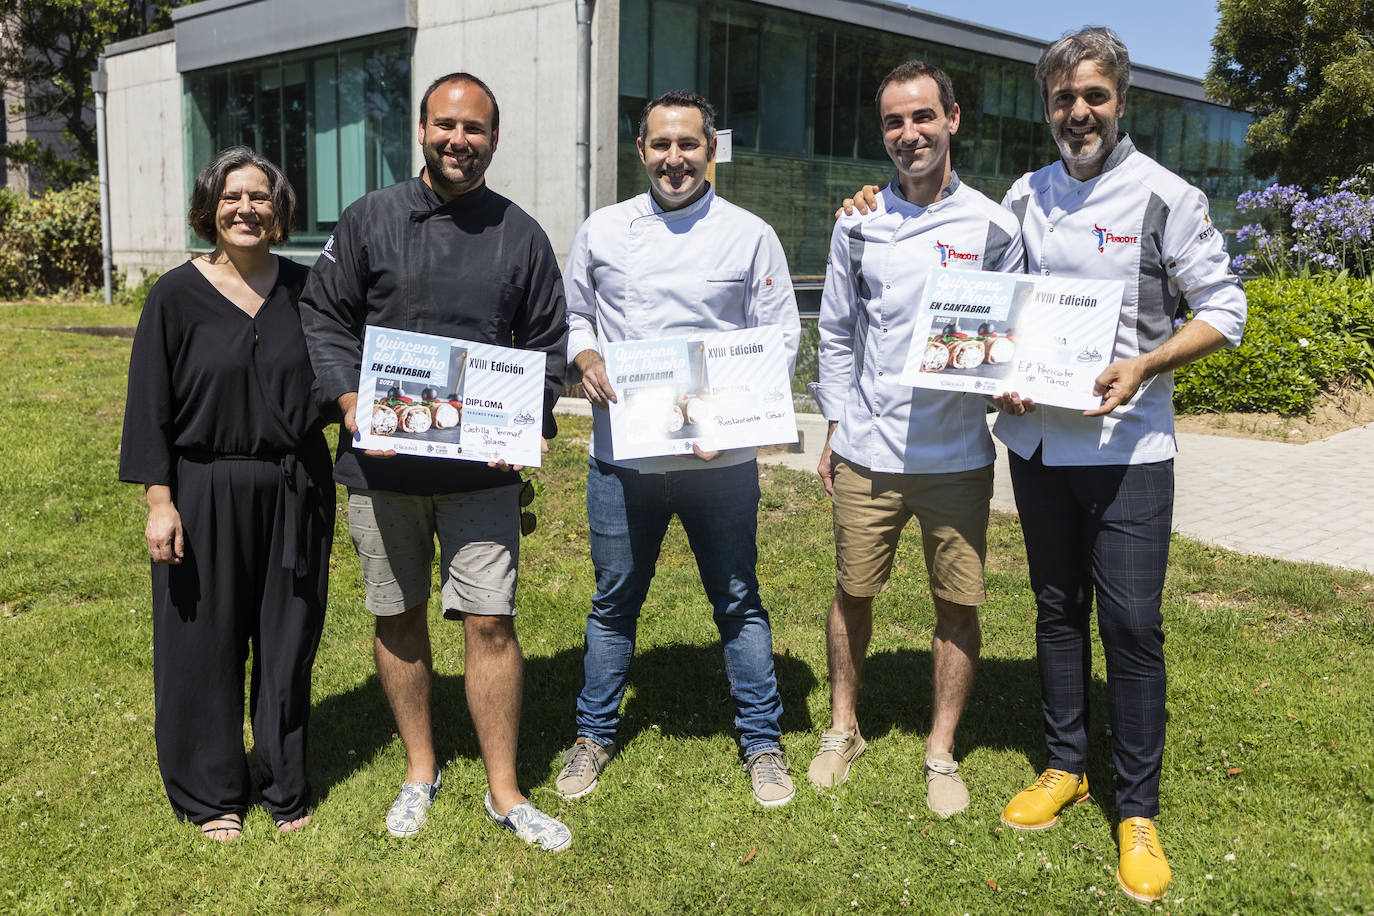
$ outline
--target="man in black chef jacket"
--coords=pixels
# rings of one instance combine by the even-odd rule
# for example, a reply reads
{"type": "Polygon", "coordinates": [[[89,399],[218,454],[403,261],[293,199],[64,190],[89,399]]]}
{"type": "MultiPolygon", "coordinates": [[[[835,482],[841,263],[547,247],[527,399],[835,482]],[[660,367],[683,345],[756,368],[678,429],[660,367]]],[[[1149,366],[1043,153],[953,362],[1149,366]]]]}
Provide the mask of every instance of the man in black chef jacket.
{"type": "Polygon", "coordinates": [[[419,138],[425,165],[419,177],[370,193],[346,209],[324,249],[301,298],[301,314],[321,394],[337,399],[344,416],[333,476],[349,488],[349,523],[366,582],[366,604],[376,619],[374,650],[378,674],[407,753],[408,776],[385,821],[393,836],[418,833],[442,782],[431,727],[432,664],[427,615],[435,537],[440,542],[443,616],[464,622],[466,693],[488,779],[486,813],[492,820],[549,852],[571,844],[569,829],[528,802],[516,782],[515,763],[523,684],[523,662],[513,623],[519,535],[519,468],[399,455],[353,448],[363,330],[366,324],[546,352],[543,437],[557,433],[552,407],[562,390],[566,328],[560,272],[548,239],[532,218],[483,183],[499,138],[499,108],[488,86],[468,73],[441,76],[426,90],[419,109],[419,138]]]}

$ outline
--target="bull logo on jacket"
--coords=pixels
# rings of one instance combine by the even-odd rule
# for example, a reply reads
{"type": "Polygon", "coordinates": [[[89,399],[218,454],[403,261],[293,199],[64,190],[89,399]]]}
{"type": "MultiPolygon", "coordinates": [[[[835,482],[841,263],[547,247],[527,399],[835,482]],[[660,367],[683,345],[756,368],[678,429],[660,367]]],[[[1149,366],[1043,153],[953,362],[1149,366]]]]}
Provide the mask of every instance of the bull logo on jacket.
{"type": "Polygon", "coordinates": [[[953,262],[963,261],[975,265],[981,259],[981,254],[958,251],[954,246],[945,244],[937,239],[935,246],[940,253],[940,267],[947,267],[953,262]]]}

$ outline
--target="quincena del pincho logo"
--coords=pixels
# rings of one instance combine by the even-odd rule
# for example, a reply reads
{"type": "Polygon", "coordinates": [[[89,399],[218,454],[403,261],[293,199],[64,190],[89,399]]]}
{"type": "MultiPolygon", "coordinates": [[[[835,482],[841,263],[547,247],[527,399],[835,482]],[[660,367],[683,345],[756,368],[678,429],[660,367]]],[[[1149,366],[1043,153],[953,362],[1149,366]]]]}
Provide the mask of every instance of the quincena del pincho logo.
{"type": "Polygon", "coordinates": [[[954,246],[945,244],[937,239],[935,246],[940,252],[940,263],[942,267],[947,267],[953,262],[965,262],[976,264],[982,256],[977,253],[968,253],[957,250],[954,246]]]}
{"type": "Polygon", "coordinates": [[[1093,233],[1096,238],[1099,253],[1104,252],[1106,247],[1111,244],[1139,244],[1140,239],[1138,235],[1133,236],[1113,234],[1109,229],[1094,224],[1093,233]]]}

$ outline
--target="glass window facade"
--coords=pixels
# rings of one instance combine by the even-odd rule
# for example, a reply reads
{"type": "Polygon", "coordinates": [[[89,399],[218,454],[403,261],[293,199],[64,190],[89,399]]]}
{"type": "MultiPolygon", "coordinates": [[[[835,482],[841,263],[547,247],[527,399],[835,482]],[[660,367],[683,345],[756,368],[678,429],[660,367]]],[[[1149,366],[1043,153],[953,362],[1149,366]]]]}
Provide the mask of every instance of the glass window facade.
{"type": "MultiPolygon", "coordinates": [[[[862,184],[885,181],[891,170],[879,133],[872,95],[884,75],[896,64],[915,56],[941,66],[952,76],[963,119],[951,151],[960,178],[997,200],[1019,176],[1057,158],[1030,64],[736,0],[620,0],[620,132],[618,148],[618,197],[624,199],[642,192],[647,184],[634,145],[640,110],[648,99],[671,88],[690,88],[708,97],[718,109],[718,127],[733,129],[734,161],[718,167],[716,184],[723,196],[765,218],[779,232],[795,276],[823,274],[835,204],[862,184]]],[[[1254,183],[1242,170],[1243,135],[1252,118],[1247,113],[1140,89],[1131,89],[1122,123],[1140,149],[1203,189],[1211,197],[1214,220],[1225,229],[1234,221],[1234,196],[1254,183]]]]}
{"type": "MultiPolygon", "coordinates": [[[[189,73],[184,76],[187,193],[198,171],[222,148],[245,144],[281,166],[298,196],[291,246],[312,247],[326,239],[344,207],[369,191],[392,184],[409,174],[414,115],[410,110],[411,38],[404,32],[189,73]]],[[[205,244],[193,237],[192,246],[205,244]]]]}

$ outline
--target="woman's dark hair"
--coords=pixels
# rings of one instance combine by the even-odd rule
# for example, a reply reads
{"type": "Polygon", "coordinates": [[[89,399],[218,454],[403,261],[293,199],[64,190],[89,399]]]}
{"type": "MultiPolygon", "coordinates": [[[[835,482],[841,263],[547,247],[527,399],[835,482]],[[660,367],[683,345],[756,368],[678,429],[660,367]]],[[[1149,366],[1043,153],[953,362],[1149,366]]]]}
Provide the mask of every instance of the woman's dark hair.
{"type": "Polygon", "coordinates": [[[246,146],[233,146],[222,151],[200,171],[195,180],[188,215],[188,224],[200,238],[212,243],[217,242],[216,214],[229,172],[249,166],[256,167],[264,173],[268,180],[273,210],[273,223],[269,237],[270,242],[281,243],[288,240],[293,217],[295,194],[287,178],[277,165],[246,146]]]}

